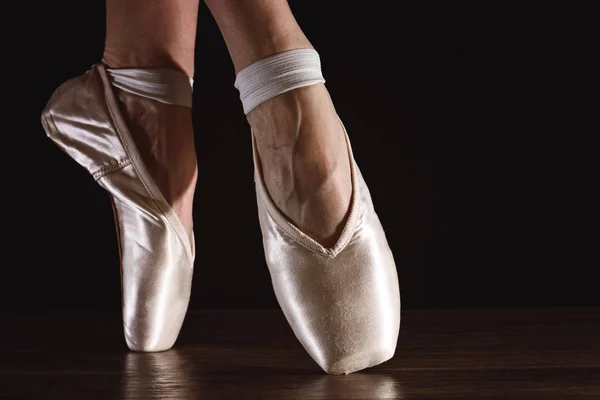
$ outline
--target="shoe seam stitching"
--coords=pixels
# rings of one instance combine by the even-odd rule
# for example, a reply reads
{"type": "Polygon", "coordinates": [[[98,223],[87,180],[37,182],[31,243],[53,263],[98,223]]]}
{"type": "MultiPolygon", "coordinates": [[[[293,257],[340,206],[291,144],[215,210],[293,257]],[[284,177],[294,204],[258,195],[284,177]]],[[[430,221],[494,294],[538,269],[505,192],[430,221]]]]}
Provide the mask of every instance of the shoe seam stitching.
{"type": "MultiPolygon", "coordinates": [[[[351,212],[355,212],[360,213],[356,219],[351,234],[349,233],[345,240],[339,243],[333,251],[330,249],[323,247],[322,249],[314,246],[308,241],[304,241],[300,238],[296,237],[289,232],[288,229],[294,231],[292,226],[284,227],[279,221],[279,219],[272,215],[270,208],[262,198],[262,196],[268,195],[258,188],[257,192],[262,192],[260,196],[260,202],[266,213],[279,229],[284,232],[286,236],[290,238],[301,246],[314,253],[325,257],[334,258],[345,249],[355,235],[358,228],[361,216],[360,212],[362,209],[360,200],[354,203],[351,212]]],[[[296,228],[299,233],[306,235],[300,230],[296,228]]],[[[358,194],[358,189],[356,189],[354,194],[358,194]]],[[[254,179],[261,179],[261,177],[259,176],[254,179]]],[[[260,170],[256,172],[260,174],[260,170]]],[[[353,182],[353,186],[357,183],[353,182]]],[[[276,208],[273,212],[277,212],[276,208]]]]}
{"type": "Polygon", "coordinates": [[[107,165],[100,167],[91,173],[94,179],[98,180],[106,176],[119,171],[131,165],[133,163],[129,160],[119,160],[116,164],[112,165],[107,165]]]}
{"type": "Polygon", "coordinates": [[[297,238],[291,235],[277,220],[277,219],[272,216],[271,213],[264,203],[261,198],[261,204],[263,208],[266,212],[270,219],[278,226],[280,230],[284,232],[286,236],[287,236],[300,245],[313,252],[320,255],[324,256],[333,257],[328,251],[325,255],[322,250],[317,248],[313,246],[308,243],[304,243],[297,238]]]}
{"type": "MultiPolygon", "coordinates": [[[[132,164],[130,160],[117,160],[116,164],[106,165],[99,167],[93,171],[89,172],[96,181],[100,179],[105,176],[123,169],[132,164]]],[[[43,118],[47,126],[52,129],[55,135],[61,131],[57,127],[52,114],[50,113],[44,113],[43,118]]]]}

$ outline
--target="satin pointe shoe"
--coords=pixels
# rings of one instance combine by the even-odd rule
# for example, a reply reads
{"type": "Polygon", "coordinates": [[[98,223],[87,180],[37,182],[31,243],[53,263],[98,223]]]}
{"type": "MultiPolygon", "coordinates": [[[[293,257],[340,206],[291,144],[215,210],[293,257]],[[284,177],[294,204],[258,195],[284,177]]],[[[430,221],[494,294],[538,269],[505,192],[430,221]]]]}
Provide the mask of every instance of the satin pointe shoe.
{"type": "Polygon", "coordinates": [[[99,62],[83,75],[67,81],[55,91],[42,113],[41,121],[47,136],[61,149],[89,172],[98,184],[108,192],[112,201],[120,253],[123,321],[126,343],[131,350],[147,352],[162,351],[172,347],[177,338],[187,310],[190,295],[195,252],[194,237],[189,237],[184,227],[150,175],[133,140],[118,103],[113,87],[169,104],[191,107],[192,95],[191,78],[177,71],[157,69],[108,69],[99,62]]]}
{"type": "MultiPolygon", "coordinates": [[[[257,205],[265,255],[276,297],[287,320],[301,344],[320,367],[329,374],[347,374],[377,365],[391,359],[395,352],[400,326],[400,294],[396,266],[383,229],[373,205],[369,190],[353,156],[347,132],[346,140],[352,175],[352,196],[348,219],[341,235],[333,247],[326,248],[301,231],[276,207],[264,185],[253,134],[252,138],[257,205]]],[[[318,53],[311,49],[298,49],[276,54],[256,62],[238,73],[235,85],[240,91],[240,96],[246,114],[260,104],[291,89],[323,82],[318,53]]]]}

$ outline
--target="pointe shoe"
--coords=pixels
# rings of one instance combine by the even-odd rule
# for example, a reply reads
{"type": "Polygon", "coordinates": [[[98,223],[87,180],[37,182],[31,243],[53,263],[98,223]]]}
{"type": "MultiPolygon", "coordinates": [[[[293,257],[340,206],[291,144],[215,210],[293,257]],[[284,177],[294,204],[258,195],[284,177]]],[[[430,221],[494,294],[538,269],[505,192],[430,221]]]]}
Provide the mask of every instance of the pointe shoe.
{"type": "MultiPolygon", "coordinates": [[[[177,338],[187,310],[190,295],[195,252],[194,237],[189,238],[184,227],[150,175],[126,125],[113,89],[114,82],[118,81],[123,89],[168,103],[175,97],[165,92],[156,92],[156,88],[173,90],[173,85],[162,85],[143,79],[162,77],[156,70],[125,70],[111,79],[111,71],[99,62],[83,75],[65,82],[54,93],[42,113],[41,121],[48,137],[60,148],[89,172],[99,185],[108,192],[112,201],[120,253],[123,321],[126,342],[130,350],[148,352],[162,351],[171,348],[177,338]],[[133,78],[125,76],[127,72],[133,73],[133,78]]],[[[164,74],[171,77],[178,72],[162,70],[164,74]]],[[[171,104],[182,104],[176,98],[171,104]]],[[[191,87],[188,97],[191,105],[191,87]]]]}
{"type": "MultiPolygon", "coordinates": [[[[296,336],[309,354],[324,371],[330,374],[347,374],[380,364],[392,358],[395,352],[400,326],[400,294],[396,266],[379,218],[375,212],[369,190],[354,159],[346,130],[343,124],[352,176],[352,196],[348,219],[341,235],[333,247],[326,248],[301,231],[281,213],[271,198],[264,183],[253,134],[252,139],[257,205],[265,255],[277,301],[296,336]]],[[[239,73],[236,81],[246,113],[263,102],[293,88],[323,82],[318,56],[314,50],[302,49],[276,54],[251,65],[239,73]]]]}

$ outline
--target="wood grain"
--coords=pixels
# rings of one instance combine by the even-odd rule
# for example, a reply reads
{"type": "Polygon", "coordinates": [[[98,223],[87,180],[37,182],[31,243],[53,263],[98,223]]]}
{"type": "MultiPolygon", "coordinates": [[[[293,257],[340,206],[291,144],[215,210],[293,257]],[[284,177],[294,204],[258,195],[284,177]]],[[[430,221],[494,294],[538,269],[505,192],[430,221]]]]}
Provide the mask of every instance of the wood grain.
{"type": "Polygon", "coordinates": [[[72,313],[0,315],[0,397],[12,399],[447,399],[600,399],[600,309],[564,309],[404,311],[397,353],[392,360],[369,370],[345,376],[329,376],[323,373],[298,343],[279,310],[253,311],[206,311],[189,313],[176,346],[168,352],[146,354],[129,352],[124,345],[120,315],[72,313]]]}

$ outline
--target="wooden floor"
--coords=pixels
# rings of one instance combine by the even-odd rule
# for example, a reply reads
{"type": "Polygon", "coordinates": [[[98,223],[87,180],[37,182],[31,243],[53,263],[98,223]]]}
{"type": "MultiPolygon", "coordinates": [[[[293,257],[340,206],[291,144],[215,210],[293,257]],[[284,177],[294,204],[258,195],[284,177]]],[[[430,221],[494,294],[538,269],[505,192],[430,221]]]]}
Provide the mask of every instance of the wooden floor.
{"type": "Polygon", "coordinates": [[[128,352],[123,343],[120,315],[60,314],[0,315],[0,398],[19,399],[446,399],[600,399],[600,309],[439,311],[405,311],[396,356],[386,363],[365,371],[345,376],[328,376],[314,363],[295,339],[280,311],[228,311],[189,313],[175,349],[162,353],[146,354],[128,352]]]}

